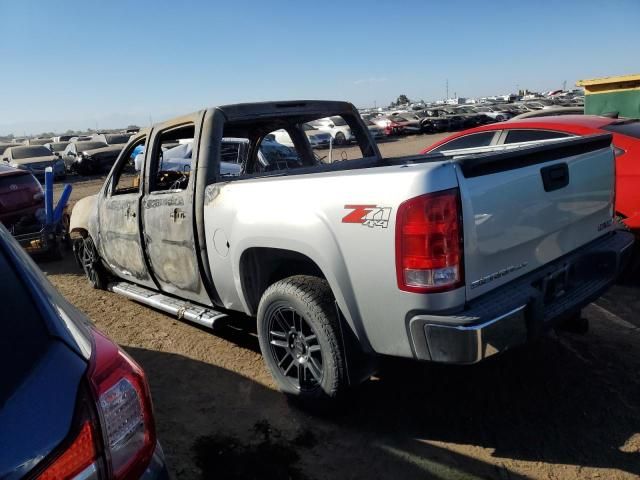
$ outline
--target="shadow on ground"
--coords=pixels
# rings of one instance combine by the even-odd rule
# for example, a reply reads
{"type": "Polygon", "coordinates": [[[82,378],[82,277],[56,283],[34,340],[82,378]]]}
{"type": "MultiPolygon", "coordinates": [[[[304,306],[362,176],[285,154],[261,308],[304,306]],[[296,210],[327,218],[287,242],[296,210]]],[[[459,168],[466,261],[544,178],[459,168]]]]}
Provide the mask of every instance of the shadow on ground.
{"type": "MultiPolygon", "coordinates": [[[[294,478],[403,478],[469,479],[480,478],[527,478],[511,468],[520,460],[548,464],[548,468],[561,464],[617,469],[632,475],[640,475],[640,454],[636,448],[621,448],[640,428],[638,368],[637,357],[620,366],[626,356],[613,356],[605,361],[578,340],[550,340],[474,367],[436,367],[404,361],[385,361],[379,376],[350,395],[344,412],[332,418],[311,417],[291,406],[280,393],[225,369],[178,355],[135,348],[126,349],[143,365],[149,377],[154,397],[159,434],[177,478],[294,478]],[[475,455],[484,448],[484,455],[475,455]]],[[[230,339],[251,348],[255,338],[250,328],[243,337],[241,326],[233,325],[230,339]]]]}
{"type": "Polygon", "coordinates": [[[85,276],[82,270],[75,261],[74,254],[71,248],[69,248],[64,250],[64,257],[59,260],[54,260],[43,257],[38,257],[34,258],[42,271],[48,275],[64,275],[85,276]]]}

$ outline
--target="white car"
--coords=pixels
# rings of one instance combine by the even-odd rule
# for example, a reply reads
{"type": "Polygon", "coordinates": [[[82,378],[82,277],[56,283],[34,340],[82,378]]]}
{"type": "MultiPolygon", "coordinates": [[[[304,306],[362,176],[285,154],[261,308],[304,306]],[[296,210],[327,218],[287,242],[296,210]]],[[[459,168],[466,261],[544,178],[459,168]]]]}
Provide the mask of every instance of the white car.
{"type": "Polygon", "coordinates": [[[367,127],[369,131],[369,132],[374,139],[381,139],[386,137],[385,129],[377,125],[370,120],[368,119],[364,119],[363,117],[363,122],[367,127]]]}
{"type": "Polygon", "coordinates": [[[334,116],[335,117],[328,117],[317,120],[311,123],[311,125],[321,131],[324,131],[330,133],[335,145],[344,145],[356,140],[354,135],[353,135],[349,126],[343,118],[334,116]]]}
{"type": "MultiPolygon", "coordinates": [[[[304,124],[303,128],[310,144],[312,148],[325,147],[329,147],[332,141],[332,136],[330,133],[322,131],[309,124],[304,124]]],[[[273,136],[273,140],[283,145],[290,147],[294,147],[293,141],[285,129],[280,129],[269,134],[273,136]]]]}
{"type": "MultiPolygon", "coordinates": [[[[164,151],[161,169],[164,171],[188,171],[191,165],[192,151],[192,142],[184,143],[164,151]]],[[[221,175],[227,175],[236,176],[240,174],[242,166],[237,163],[222,161],[220,164],[220,171],[221,175]]],[[[140,171],[144,161],[144,149],[134,157],[134,166],[136,171],[140,171]]]]}
{"type": "Polygon", "coordinates": [[[473,107],[473,110],[478,113],[483,114],[488,117],[494,120],[498,121],[502,121],[510,119],[513,115],[509,112],[505,110],[495,106],[489,105],[480,105],[482,106],[473,107]]]}

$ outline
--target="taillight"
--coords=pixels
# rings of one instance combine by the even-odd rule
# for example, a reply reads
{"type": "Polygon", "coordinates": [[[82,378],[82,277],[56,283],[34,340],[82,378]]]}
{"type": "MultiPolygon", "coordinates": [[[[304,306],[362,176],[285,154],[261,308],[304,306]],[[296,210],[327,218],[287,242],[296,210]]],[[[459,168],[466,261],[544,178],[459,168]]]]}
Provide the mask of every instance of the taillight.
{"type": "Polygon", "coordinates": [[[149,464],[155,449],[156,435],[149,389],[142,369],[111,341],[99,332],[94,330],[94,347],[87,376],[89,386],[81,388],[73,423],[80,426],[72,429],[71,441],[63,443],[36,477],[40,480],[60,480],[72,478],[81,473],[94,472],[100,478],[122,480],[137,479],[142,475],[149,464]]]}
{"type": "Polygon", "coordinates": [[[40,480],[59,480],[72,478],[91,467],[96,461],[98,457],[95,444],[95,434],[93,425],[89,420],[85,420],[75,437],[70,444],[37,478],[40,480]]]}
{"type": "Polygon", "coordinates": [[[458,188],[415,197],[401,204],[397,212],[396,227],[396,266],[398,286],[401,290],[418,293],[442,292],[459,287],[463,282],[463,259],[461,209],[458,188]]]}
{"type": "Polygon", "coordinates": [[[150,461],[155,448],[156,436],[149,388],[142,370],[134,361],[101,333],[95,331],[95,345],[89,374],[89,379],[97,404],[108,468],[113,478],[120,480],[137,478],[143,473],[150,461]]]}

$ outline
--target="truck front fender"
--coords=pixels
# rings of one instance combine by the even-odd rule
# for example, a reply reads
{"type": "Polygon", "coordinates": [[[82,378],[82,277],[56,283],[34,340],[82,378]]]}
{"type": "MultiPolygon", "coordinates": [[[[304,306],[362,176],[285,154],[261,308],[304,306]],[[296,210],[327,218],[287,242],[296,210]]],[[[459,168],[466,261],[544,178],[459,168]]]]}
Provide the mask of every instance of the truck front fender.
{"type": "Polygon", "coordinates": [[[76,238],[83,237],[87,235],[91,236],[97,242],[97,205],[98,195],[93,195],[81,199],[73,206],[70,222],[69,231],[71,238],[76,238]]]}

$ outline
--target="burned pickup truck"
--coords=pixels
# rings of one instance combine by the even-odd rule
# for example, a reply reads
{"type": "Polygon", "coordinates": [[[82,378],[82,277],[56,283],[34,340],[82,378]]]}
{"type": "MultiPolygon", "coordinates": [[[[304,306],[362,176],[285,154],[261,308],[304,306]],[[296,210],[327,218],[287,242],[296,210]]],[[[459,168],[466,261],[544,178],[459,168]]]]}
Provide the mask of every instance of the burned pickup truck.
{"type": "Polygon", "coordinates": [[[230,105],[200,111],[156,126],[133,137],[120,156],[99,193],[76,203],[70,223],[77,257],[91,283],[194,323],[213,328],[235,311],[255,317],[262,355],[281,390],[310,404],[330,402],[368,374],[368,360],[382,354],[445,363],[471,364],[535,338],[552,326],[575,319],[581,308],[604,292],[616,278],[634,241],[632,235],[617,228],[613,220],[614,156],[609,135],[568,139],[514,150],[451,156],[437,154],[383,159],[354,106],[341,102],[300,101],[230,105]],[[332,151],[314,152],[303,128],[307,122],[340,115],[350,127],[358,144],[334,161],[332,151]],[[286,131],[294,146],[286,150],[267,148],[280,128],[286,131]],[[165,152],[180,145],[192,146],[181,164],[165,152]],[[137,174],[127,168],[134,149],[145,146],[137,174]],[[236,161],[236,170],[222,167],[236,161]]]}

